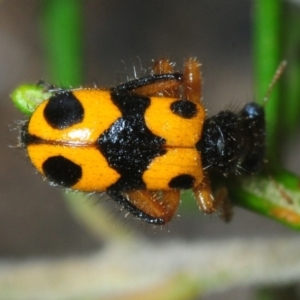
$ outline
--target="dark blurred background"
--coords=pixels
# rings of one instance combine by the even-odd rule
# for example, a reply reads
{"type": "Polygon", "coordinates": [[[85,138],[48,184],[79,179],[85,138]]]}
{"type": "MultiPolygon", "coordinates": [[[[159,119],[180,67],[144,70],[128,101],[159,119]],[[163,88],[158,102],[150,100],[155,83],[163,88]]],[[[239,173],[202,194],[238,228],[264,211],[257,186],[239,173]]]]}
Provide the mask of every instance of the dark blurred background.
{"type": "MultiPolygon", "coordinates": [[[[150,66],[152,59],[166,57],[176,62],[179,70],[184,59],[194,55],[201,61],[204,81],[204,102],[210,115],[228,107],[240,107],[253,99],[252,60],[251,49],[251,0],[234,0],[226,1],[219,0],[161,1],[157,0],[127,1],[108,0],[104,1],[86,0],[82,14],[84,21],[84,67],[85,77],[82,85],[96,83],[101,86],[111,86],[118,83],[119,77],[126,78],[126,73],[133,74],[133,63],[139,69],[139,58],[145,68],[150,66]]],[[[75,219],[67,209],[60,190],[52,187],[37,175],[27,159],[23,149],[12,147],[18,145],[19,122],[25,118],[12,106],[9,96],[13,89],[23,83],[34,83],[41,79],[48,80],[43,55],[45,47],[42,43],[40,18],[43,7],[43,1],[31,0],[7,0],[0,2],[0,84],[1,104],[0,181],[0,257],[62,256],[67,254],[89,252],[97,248],[101,243],[89,234],[75,219]]],[[[181,217],[172,222],[166,230],[153,230],[150,226],[142,231],[155,242],[179,237],[183,240],[264,236],[268,237],[291,236],[298,234],[285,227],[258,215],[235,207],[234,218],[230,224],[225,224],[215,216],[204,217],[197,209],[191,213],[181,212],[181,217]]],[[[214,295],[204,299],[233,299],[251,299],[251,293],[244,289],[236,289],[220,295],[214,295]]],[[[287,150],[286,167],[299,174],[299,161],[296,156],[298,144],[292,144],[287,150]]],[[[111,219],[111,214],[116,214],[118,219],[125,216],[112,206],[107,208],[107,217],[111,219]]],[[[135,222],[125,222],[125,226],[141,226],[135,222]]],[[[140,230],[135,228],[128,230],[140,230]]]]}

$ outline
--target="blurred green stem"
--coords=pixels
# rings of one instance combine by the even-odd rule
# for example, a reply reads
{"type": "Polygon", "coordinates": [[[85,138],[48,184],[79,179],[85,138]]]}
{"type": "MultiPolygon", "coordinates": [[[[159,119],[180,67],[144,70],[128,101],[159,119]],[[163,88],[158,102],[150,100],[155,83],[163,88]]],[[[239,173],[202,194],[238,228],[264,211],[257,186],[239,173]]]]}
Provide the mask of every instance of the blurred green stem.
{"type": "MultiPolygon", "coordinates": [[[[279,64],[282,59],[281,55],[282,51],[282,38],[281,31],[283,20],[282,21],[283,13],[282,14],[283,5],[282,0],[256,0],[254,3],[253,33],[254,55],[255,94],[257,101],[263,104],[263,100],[266,94],[269,85],[279,64]]],[[[278,144],[278,137],[280,106],[281,99],[280,95],[279,84],[276,84],[265,108],[266,112],[267,132],[267,158],[273,163],[277,164],[279,155],[278,144]]]]}
{"type": "Polygon", "coordinates": [[[47,71],[51,82],[60,86],[65,86],[69,87],[71,85],[77,86],[82,84],[83,54],[82,56],[83,48],[83,2],[80,0],[43,0],[42,5],[43,10],[41,22],[42,22],[42,35],[45,51],[45,59],[47,71]]]}

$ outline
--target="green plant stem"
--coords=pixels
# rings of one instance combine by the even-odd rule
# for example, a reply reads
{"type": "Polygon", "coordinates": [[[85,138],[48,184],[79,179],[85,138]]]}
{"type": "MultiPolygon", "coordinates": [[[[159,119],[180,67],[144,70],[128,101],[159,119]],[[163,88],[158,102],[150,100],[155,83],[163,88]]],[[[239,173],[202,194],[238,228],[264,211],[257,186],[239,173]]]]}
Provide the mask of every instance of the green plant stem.
{"type": "Polygon", "coordinates": [[[51,81],[60,86],[68,86],[72,85],[77,86],[82,83],[82,69],[83,65],[82,58],[82,50],[83,40],[82,36],[83,20],[82,16],[83,6],[82,0],[43,0],[43,12],[41,21],[42,23],[42,37],[44,42],[46,67],[51,81]]]}
{"type": "Polygon", "coordinates": [[[238,179],[228,181],[228,187],[231,199],[238,205],[254,211],[278,221],[296,230],[300,230],[300,198],[299,177],[285,170],[277,170],[276,174],[268,175],[270,174],[251,177],[245,177],[238,179]]]}
{"type": "MultiPolygon", "coordinates": [[[[256,0],[254,3],[254,28],[253,32],[254,48],[254,66],[256,94],[256,98],[262,105],[267,90],[273,76],[279,64],[282,59],[281,55],[282,41],[281,33],[283,12],[282,11],[283,5],[281,0],[256,0]]],[[[279,155],[278,146],[278,130],[280,126],[279,122],[280,106],[281,99],[278,84],[276,84],[265,108],[266,112],[267,130],[267,155],[269,160],[273,163],[277,163],[279,155]]]]}

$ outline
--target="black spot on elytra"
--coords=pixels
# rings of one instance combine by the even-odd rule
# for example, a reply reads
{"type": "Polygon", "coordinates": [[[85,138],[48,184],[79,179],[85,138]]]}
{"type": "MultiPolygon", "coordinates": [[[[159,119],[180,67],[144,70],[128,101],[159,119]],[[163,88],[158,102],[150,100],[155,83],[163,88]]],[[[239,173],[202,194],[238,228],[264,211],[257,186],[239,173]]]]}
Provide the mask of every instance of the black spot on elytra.
{"type": "Polygon", "coordinates": [[[84,114],[84,109],[80,101],[76,98],[72,92],[67,92],[63,91],[65,92],[58,93],[51,97],[44,110],[44,116],[48,123],[52,128],[59,129],[64,129],[69,127],[75,124],[82,122],[84,114]]]}
{"type": "Polygon", "coordinates": [[[186,119],[190,119],[196,116],[198,111],[197,108],[196,104],[190,101],[186,100],[177,100],[172,103],[170,108],[173,113],[181,117],[186,119]]]}
{"type": "Polygon", "coordinates": [[[44,162],[42,166],[44,174],[48,179],[58,185],[66,187],[71,187],[77,183],[81,179],[82,175],[82,171],[81,167],[70,160],[62,156],[54,156],[49,158],[44,162]]]}
{"type": "Polygon", "coordinates": [[[192,176],[188,174],[182,174],[175,177],[170,180],[169,185],[170,188],[179,189],[189,189],[193,187],[195,180],[196,179],[192,176]]]}

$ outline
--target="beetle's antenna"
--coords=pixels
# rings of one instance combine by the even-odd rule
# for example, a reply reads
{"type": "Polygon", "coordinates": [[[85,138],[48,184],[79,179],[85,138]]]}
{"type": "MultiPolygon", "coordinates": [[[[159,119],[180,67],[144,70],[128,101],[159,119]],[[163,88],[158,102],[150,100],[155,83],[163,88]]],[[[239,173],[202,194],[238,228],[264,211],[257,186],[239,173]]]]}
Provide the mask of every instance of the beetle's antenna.
{"type": "Polygon", "coordinates": [[[285,60],[283,60],[279,65],[273,77],[271,82],[270,83],[267,91],[263,99],[264,105],[266,104],[273,90],[275,85],[282,75],[287,65],[287,61],[285,60]]]}

